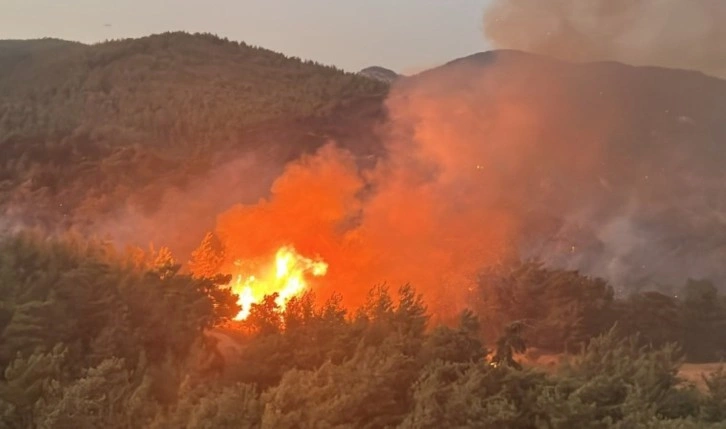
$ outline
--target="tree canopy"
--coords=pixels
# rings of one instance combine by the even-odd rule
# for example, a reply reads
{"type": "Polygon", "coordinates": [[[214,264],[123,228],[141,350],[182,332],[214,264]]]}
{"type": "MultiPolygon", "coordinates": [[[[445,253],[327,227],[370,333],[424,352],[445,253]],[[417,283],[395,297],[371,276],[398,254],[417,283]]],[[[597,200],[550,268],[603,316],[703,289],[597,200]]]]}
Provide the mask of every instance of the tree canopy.
{"type": "MultiPolygon", "coordinates": [[[[117,250],[110,244],[71,236],[48,238],[29,233],[0,238],[0,366],[0,425],[10,428],[179,428],[300,428],[335,427],[388,428],[481,427],[536,428],[718,427],[726,415],[725,380],[722,370],[706,376],[703,391],[681,381],[677,373],[684,354],[676,344],[667,342],[644,313],[625,330],[619,326],[599,331],[592,325],[577,332],[582,349],[571,352],[560,369],[545,371],[527,361],[526,350],[533,338],[527,334],[549,313],[506,324],[495,342],[485,343],[487,316],[465,309],[454,326],[431,326],[425,299],[407,284],[394,291],[384,286],[371,288],[367,302],[356,311],[342,308],[339,294],[319,302],[310,292],[294,298],[282,309],[272,297],[255,306],[248,320],[231,326],[229,320],[239,309],[225,285],[230,277],[182,274],[168,251],[117,250]],[[644,326],[643,335],[629,334],[644,326]]],[[[683,299],[674,302],[649,294],[624,300],[604,294],[620,314],[631,315],[646,304],[681,316],[684,331],[703,329],[702,321],[724,313],[708,283],[690,282],[683,299]]],[[[489,281],[511,281],[514,274],[520,287],[557,289],[540,296],[558,297],[550,305],[578,299],[583,292],[562,286],[568,281],[602,290],[598,282],[570,272],[551,272],[535,264],[497,280],[490,274],[489,281]]],[[[686,353],[718,353],[718,347],[704,348],[713,334],[707,331],[703,342],[684,342],[686,353]]],[[[548,336],[552,348],[563,347],[561,334],[548,336]]],[[[503,312],[502,317],[529,315],[503,312]]],[[[660,318],[662,311],[653,311],[651,317],[660,318]]],[[[571,324],[549,324],[554,329],[571,324]]]]}
{"type": "Polygon", "coordinates": [[[162,195],[170,189],[183,189],[233,154],[252,153],[280,164],[337,137],[346,141],[350,148],[359,152],[374,150],[373,126],[382,116],[382,101],[389,89],[384,83],[337,69],[206,34],[168,33],[136,39],[118,40],[90,45],[47,39],[31,41],[0,41],[0,152],[4,154],[0,167],[0,213],[20,224],[55,228],[86,225],[128,204],[143,212],[154,212],[162,195]]]}

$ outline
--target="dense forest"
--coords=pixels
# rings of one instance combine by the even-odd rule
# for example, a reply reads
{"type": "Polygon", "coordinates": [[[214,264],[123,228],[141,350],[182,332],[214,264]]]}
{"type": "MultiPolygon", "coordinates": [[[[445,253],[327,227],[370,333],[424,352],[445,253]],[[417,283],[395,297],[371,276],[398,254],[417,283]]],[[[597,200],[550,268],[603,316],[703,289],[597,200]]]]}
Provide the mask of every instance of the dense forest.
{"type": "MultiPolygon", "coordinates": [[[[478,55],[389,84],[206,34],[171,33],[91,45],[52,40],[0,42],[0,428],[491,428],[726,428],[726,373],[721,369],[695,379],[682,377],[683,363],[721,362],[726,356],[726,296],[717,281],[691,279],[654,288],[652,282],[622,285],[555,262],[562,253],[591,268],[646,253],[634,245],[615,256],[607,246],[641,229],[616,230],[610,238],[585,221],[573,235],[555,210],[578,212],[584,200],[599,221],[628,207],[627,220],[658,238],[649,245],[676,250],[647,260],[698,256],[706,269],[717,265],[721,231],[711,227],[722,220],[720,137],[726,133],[719,111],[726,101],[725,83],[688,72],[628,68],[617,64],[570,65],[511,52],[478,55]],[[386,154],[391,111],[406,119],[408,104],[431,109],[421,115],[426,125],[442,118],[444,131],[425,129],[455,151],[434,153],[457,173],[492,154],[503,168],[466,171],[462,189],[445,188],[444,196],[467,194],[483,177],[507,185],[505,198],[495,202],[531,222],[520,233],[532,250],[482,268],[466,300],[468,307],[442,323],[416,285],[372,285],[362,306],[346,307],[343,295],[319,296],[311,289],[280,306],[274,294],[253,305],[248,319],[236,321],[239,299],[228,290],[232,275],[203,269],[205,254],[176,255],[168,247],[139,248],[93,237],[99,219],[126,206],[153,215],[170,189],[187,190],[232,159],[255,153],[255,162],[282,165],[333,140],[363,163],[386,154]],[[516,159],[501,148],[466,151],[491,137],[519,145],[516,159]],[[586,259],[575,252],[594,247],[602,260],[586,259]],[[536,248],[542,230],[551,241],[536,248]],[[605,155],[591,164],[590,151],[605,155]],[[639,212],[625,202],[642,201],[639,212]],[[680,205],[674,210],[665,206],[678,198],[680,205]]],[[[467,200],[441,199],[440,204],[465,209],[467,200]]],[[[190,224],[170,225],[194,242],[190,224]]]]}
{"type": "Polygon", "coordinates": [[[340,70],[209,35],[170,33],[138,39],[120,40],[90,46],[55,40],[21,41],[0,41],[0,150],[4,155],[0,168],[0,212],[17,223],[51,228],[86,225],[121,205],[132,204],[150,213],[168,188],[184,188],[196,178],[207,174],[221,161],[241,152],[253,152],[282,163],[333,138],[340,138],[359,151],[370,151],[372,126],[382,117],[381,102],[388,89],[383,83],[340,70]]]}
{"type": "Polygon", "coordinates": [[[50,240],[34,234],[5,236],[0,243],[1,326],[0,363],[4,369],[0,390],[0,426],[10,428],[241,428],[302,428],[325,427],[376,428],[494,427],[509,428],[664,428],[717,427],[726,415],[726,375],[720,371],[706,376],[701,390],[680,380],[677,374],[684,352],[701,358],[716,352],[726,315],[725,301],[707,284],[688,284],[681,300],[646,293],[624,301],[612,301],[612,291],[600,281],[524,264],[482,276],[480,298],[500,290],[496,301],[472,299],[473,306],[487,311],[464,310],[455,326],[432,326],[422,297],[409,285],[393,291],[385,287],[371,288],[366,304],[353,311],[340,307],[340,295],[331,296],[321,304],[309,293],[291,300],[283,311],[272,297],[253,307],[250,317],[240,324],[229,322],[238,308],[224,284],[229,278],[195,278],[182,274],[168,251],[144,252],[134,248],[121,253],[108,243],[86,241],[73,236],[50,240]],[[568,347],[571,351],[558,369],[527,364],[527,350],[532,346],[568,347]],[[482,342],[494,305],[502,308],[495,313],[508,321],[494,342],[482,342]],[[626,325],[610,327],[600,318],[610,311],[622,312],[626,325]],[[679,326],[687,340],[682,349],[670,342],[675,331],[662,321],[679,326]],[[505,309],[525,291],[533,292],[517,310],[505,309]],[[209,331],[223,324],[227,329],[209,331]]]}

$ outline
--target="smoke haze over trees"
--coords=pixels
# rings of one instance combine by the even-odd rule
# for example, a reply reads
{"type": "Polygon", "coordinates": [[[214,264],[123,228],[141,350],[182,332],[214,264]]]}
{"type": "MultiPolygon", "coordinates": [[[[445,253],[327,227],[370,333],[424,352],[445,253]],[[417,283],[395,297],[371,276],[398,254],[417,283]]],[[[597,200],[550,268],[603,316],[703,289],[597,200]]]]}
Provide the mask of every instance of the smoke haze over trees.
{"type": "MultiPolygon", "coordinates": [[[[144,38],[109,42],[90,46],[54,40],[22,41],[0,41],[0,146],[4,156],[0,171],[0,210],[8,222],[61,230],[71,226],[111,234],[115,239],[137,242],[184,240],[162,225],[161,219],[175,216],[175,221],[196,229],[199,218],[213,218],[214,214],[241,200],[259,198],[284,163],[332,138],[344,139],[359,149],[374,147],[369,138],[380,111],[380,102],[388,89],[384,84],[328,67],[208,35],[169,33],[144,38]],[[227,184],[229,193],[209,195],[208,189],[221,183],[227,184]],[[225,177],[194,186],[213,171],[225,177]],[[204,193],[208,197],[203,209],[191,203],[204,193]],[[174,191],[183,189],[188,194],[178,198],[174,191]],[[160,214],[150,222],[151,214],[160,214]]],[[[190,251],[206,230],[202,226],[186,244],[178,243],[183,250],[190,251]]]]}
{"type": "Polygon", "coordinates": [[[444,312],[460,308],[480,269],[516,255],[607,279],[621,296],[635,290],[656,289],[667,292],[690,279],[708,278],[720,285],[726,280],[723,217],[725,205],[722,141],[726,133],[720,112],[726,111],[726,82],[689,72],[611,64],[572,64],[510,50],[474,55],[407,79],[393,86],[386,102],[388,121],[380,135],[387,154],[372,168],[361,168],[347,150],[330,146],[288,165],[265,201],[235,206],[218,217],[217,233],[228,248],[228,263],[263,253],[288,242],[331,261],[331,270],[324,282],[361,285],[348,293],[350,299],[375,281],[413,282],[444,312]]]}
{"type": "MultiPolygon", "coordinates": [[[[678,377],[681,362],[716,362],[726,358],[726,248],[724,170],[726,82],[697,72],[611,63],[572,63],[509,49],[482,53],[388,84],[213,36],[173,33],[90,46],[54,40],[0,42],[0,418],[0,428],[346,427],[377,428],[475,427],[540,428],[717,427],[726,417],[726,377],[721,369],[705,377],[698,387],[678,377]],[[271,295],[252,305],[247,320],[233,322],[241,307],[228,287],[237,262],[263,258],[285,244],[329,264],[327,275],[283,306],[271,295]],[[552,355],[563,359],[562,366],[545,363],[552,355]]],[[[517,46],[573,60],[601,59],[615,48],[532,46],[517,46]]],[[[486,19],[523,19],[520,2],[495,2],[486,19]]],[[[602,12],[613,19],[635,13],[625,2],[613,2],[602,12]]],[[[513,40],[499,28],[486,26],[496,41],[513,40]]],[[[579,23],[579,15],[561,20],[564,33],[579,23]]],[[[698,5],[713,8],[709,19],[719,17],[720,5],[699,0],[698,5]]],[[[690,60],[694,69],[716,70],[718,66],[690,60]]],[[[604,24],[590,12],[588,23],[600,29],[604,24]]],[[[664,58],[655,47],[648,65],[664,58]]]]}
{"type": "Polygon", "coordinates": [[[396,83],[382,105],[387,88],[381,83],[210,36],[175,33],[90,46],[55,41],[2,42],[2,147],[6,157],[0,198],[7,223],[81,228],[89,233],[108,234],[119,242],[146,245],[150,241],[170,246],[182,258],[187,258],[206,232],[214,229],[215,217],[237,203],[252,205],[266,194],[286,163],[333,140],[343,158],[352,157],[345,167],[360,182],[340,195],[356,201],[329,223],[338,239],[342,230],[356,230],[366,254],[377,254],[383,265],[360,277],[361,291],[375,281],[413,282],[428,292],[437,284],[473,284],[478,268],[507,256],[513,244],[521,255],[605,278],[621,292],[641,287],[665,287],[683,284],[688,277],[708,278],[720,284],[723,277],[722,223],[723,199],[720,143],[726,134],[720,114],[726,107],[726,86],[722,81],[680,71],[607,64],[572,65],[508,50],[472,56],[396,83]],[[419,266],[429,266],[436,272],[422,273],[419,266]],[[43,85],[27,84],[30,75],[43,85]],[[419,244],[396,248],[412,239],[419,244]]]}

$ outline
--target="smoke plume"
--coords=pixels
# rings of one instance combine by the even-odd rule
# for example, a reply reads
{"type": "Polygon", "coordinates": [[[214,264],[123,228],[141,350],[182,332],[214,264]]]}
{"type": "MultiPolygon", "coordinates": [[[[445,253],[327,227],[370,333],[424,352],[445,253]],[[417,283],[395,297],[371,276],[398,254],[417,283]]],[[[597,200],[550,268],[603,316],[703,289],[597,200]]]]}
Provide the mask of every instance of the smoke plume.
{"type": "Polygon", "coordinates": [[[353,304],[360,303],[371,286],[384,282],[394,287],[409,282],[424,293],[435,312],[448,314],[463,307],[481,269],[514,256],[539,259],[555,267],[570,268],[607,279],[621,292],[643,286],[680,285],[689,277],[724,278],[724,227],[723,156],[716,136],[726,135],[719,113],[726,108],[726,84],[716,79],[669,70],[641,69],[612,64],[575,65],[521,53],[507,51],[477,55],[396,83],[387,101],[388,123],[381,135],[388,153],[372,168],[362,168],[350,153],[333,144],[290,164],[272,186],[271,195],[253,204],[239,204],[219,216],[216,231],[228,250],[228,267],[237,259],[269,258],[277,247],[290,243],[304,255],[321,257],[330,264],[328,274],[316,286],[322,296],[338,290],[353,304]],[[680,87],[701,88],[697,91],[681,91],[680,87]]]}
{"type": "Polygon", "coordinates": [[[484,22],[485,37],[498,48],[522,50],[574,61],[589,61],[612,60],[634,65],[648,65],[697,70],[715,76],[726,77],[726,12],[726,2],[719,0],[495,0],[485,13],[484,22]]]}
{"type": "Polygon", "coordinates": [[[195,178],[193,182],[183,189],[172,187],[167,188],[158,201],[158,208],[151,213],[134,204],[129,203],[116,211],[96,222],[93,226],[93,234],[110,239],[121,245],[169,247],[175,256],[187,257],[199,243],[200,238],[208,231],[214,228],[216,215],[238,202],[254,202],[269,192],[270,185],[281,172],[284,166],[280,160],[264,156],[258,151],[247,151],[241,154],[228,155],[226,162],[220,158],[212,171],[207,175],[195,178]]]}
{"type": "MultiPolygon", "coordinates": [[[[726,204],[723,143],[725,136],[726,82],[698,74],[657,68],[636,68],[615,63],[573,64],[511,50],[475,55],[396,82],[386,102],[388,121],[379,134],[386,153],[371,167],[334,142],[285,166],[264,197],[261,184],[248,183],[244,171],[257,170],[268,179],[278,171],[253,161],[242,169],[233,164],[218,170],[191,193],[167,196],[161,214],[149,225],[189,225],[178,233],[199,240],[212,220],[211,211],[218,213],[214,230],[226,250],[224,271],[234,273],[237,261],[268,262],[278,248],[291,244],[303,256],[323,259],[329,267],[325,278],[315,279],[315,288],[322,299],[339,290],[350,305],[361,304],[371,286],[385,282],[394,287],[410,282],[426,296],[434,313],[449,315],[465,306],[481,269],[513,257],[536,258],[554,267],[573,269],[608,280],[619,292],[664,285],[681,286],[688,277],[726,280],[726,204]]],[[[487,13],[486,33],[498,46],[518,48],[580,61],[613,59],[638,64],[654,64],[700,69],[713,74],[723,70],[725,56],[716,55],[724,30],[707,24],[723,15],[725,9],[717,2],[527,1],[496,2],[487,13]]]]}

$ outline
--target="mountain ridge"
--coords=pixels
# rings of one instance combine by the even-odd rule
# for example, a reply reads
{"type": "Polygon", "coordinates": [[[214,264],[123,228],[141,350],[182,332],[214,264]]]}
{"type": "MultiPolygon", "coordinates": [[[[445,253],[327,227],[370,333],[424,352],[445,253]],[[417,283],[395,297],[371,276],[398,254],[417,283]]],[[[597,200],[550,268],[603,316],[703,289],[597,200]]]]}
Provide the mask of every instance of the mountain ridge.
{"type": "MultiPolygon", "coordinates": [[[[402,98],[420,98],[437,113],[436,119],[473,132],[459,136],[484,161],[489,153],[477,142],[512,140],[528,147],[516,156],[503,145],[494,159],[504,159],[511,170],[536,161],[538,168],[528,183],[500,166],[503,176],[489,177],[515,185],[502,203],[517,208],[517,213],[535,210],[537,219],[529,219],[523,237],[543,237],[528,244],[533,256],[573,268],[588,266],[587,272],[613,279],[641,264],[670,272],[681,268],[685,274],[722,274],[711,270],[721,254],[718,217],[722,196],[719,186],[726,127],[718,113],[726,110],[726,81],[697,72],[653,67],[636,67],[613,62],[571,63],[517,51],[488,51],[461,58],[388,85],[358,75],[209,35],[177,32],[92,45],[46,39],[29,43],[0,41],[0,60],[21,61],[0,75],[0,147],[7,159],[0,167],[0,212],[33,225],[93,225],[94,219],[119,210],[126,204],[139,206],[142,213],[154,213],[167,189],[184,189],[239,154],[250,153],[277,167],[332,140],[363,158],[384,156],[388,114],[402,98]],[[708,258],[689,260],[690,268],[673,263],[669,252],[692,255],[707,254],[708,258]],[[528,122],[516,125],[495,122],[515,112],[529,114],[528,122]],[[643,236],[643,242],[659,243],[647,252],[641,243],[631,249],[622,236],[643,236]],[[619,268],[599,266],[599,259],[627,265],[619,268]],[[553,158],[553,153],[579,160],[582,165],[553,158]],[[523,129],[531,131],[533,137],[519,137],[523,129]],[[471,115],[472,123],[453,115],[471,115]],[[571,257],[570,249],[588,249],[571,257]],[[566,212],[582,219],[567,219],[566,212]]],[[[209,207],[210,217],[240,196],[231,195],[227,201],[209,207]]],[[[476,161],[469,157],[461,169],[476,161]]]]}
{"type": "Polygon", "coordinates": [[[402,75],[400,75],[394,71],[380,66],[371,66],[365,68],[358,72],[358,74],[369,78],[379,80],[388,84],[392,83],[398,79],[402,77],[402,75]]]}
{"type": "Polygon", "coordinates": [[[389,88],[385,84],[330,67],[205,34],[175,32],[90,45],[49,41],[0,43],[0,57],[15,64],[0,71],[0,148],[9,161],[0,166],[0,212],[31,225],[64,225],[93,224],[94,218],[119,209],[127,200],[153,211],[165,189],[185,187],[218,164],[250,151],[274,164],[284,163],[333,139],[347,142],[351,151],[365,152],[373,148],[372,128],[383,117],[382,102],[389,88]]]}
{"type": "MultiPolygon", "coordinates": [[[[457,149],[471,156],[463,158],[453,153],[448,160],[460,171],[478,160],[488,181],[505,185],[508,190],[496,204],[504,204],[524,226],[521,236],[526,256],[605,278],[618,285],[682,284],[689,277],[707,277],[725,283],[726,273],[720,264],[726,254],[722,212],[726,209],[722,163],[726,162],[726,124],[721,118],[726,109],[726,81],[697,71],[627,65],[613,62],[572,63],[516,51],[493,51],[462,58],[410,77],[395,86],[389,97],[407,108],[416,124],[418,106],[427,106],[426,117],[434,118],[444,126],[439,142],[455,136],[457,149]]],[[[430,123],[426,132],[439,132],[430,123]]]]}
{"type": "Polygon", "coordinates": [[[698,75],[708,79],[712,79],[722,81],[726,81],[726,79],[707,74],[699,70],[691,69],[674,68],[661,66],[649,65],[634,65],[612,60],[588,61],[577,62],[560,59],[536,53],[532,53],[520,50],[512,49],[493,49],[474,53],[458,58],[453,59],[442,64],[422,71],[411,76],[423,75],[436,70],[447,67],[454,67],[462,65],[476,65],[493,64],[494,62],[513,61],[523,60],[531,63],[567,65],[587,67],[616,67],[632,69],[639,69],[645,71],[663,71],[667,70],[678,73],[688,73],[698,75]]]}

